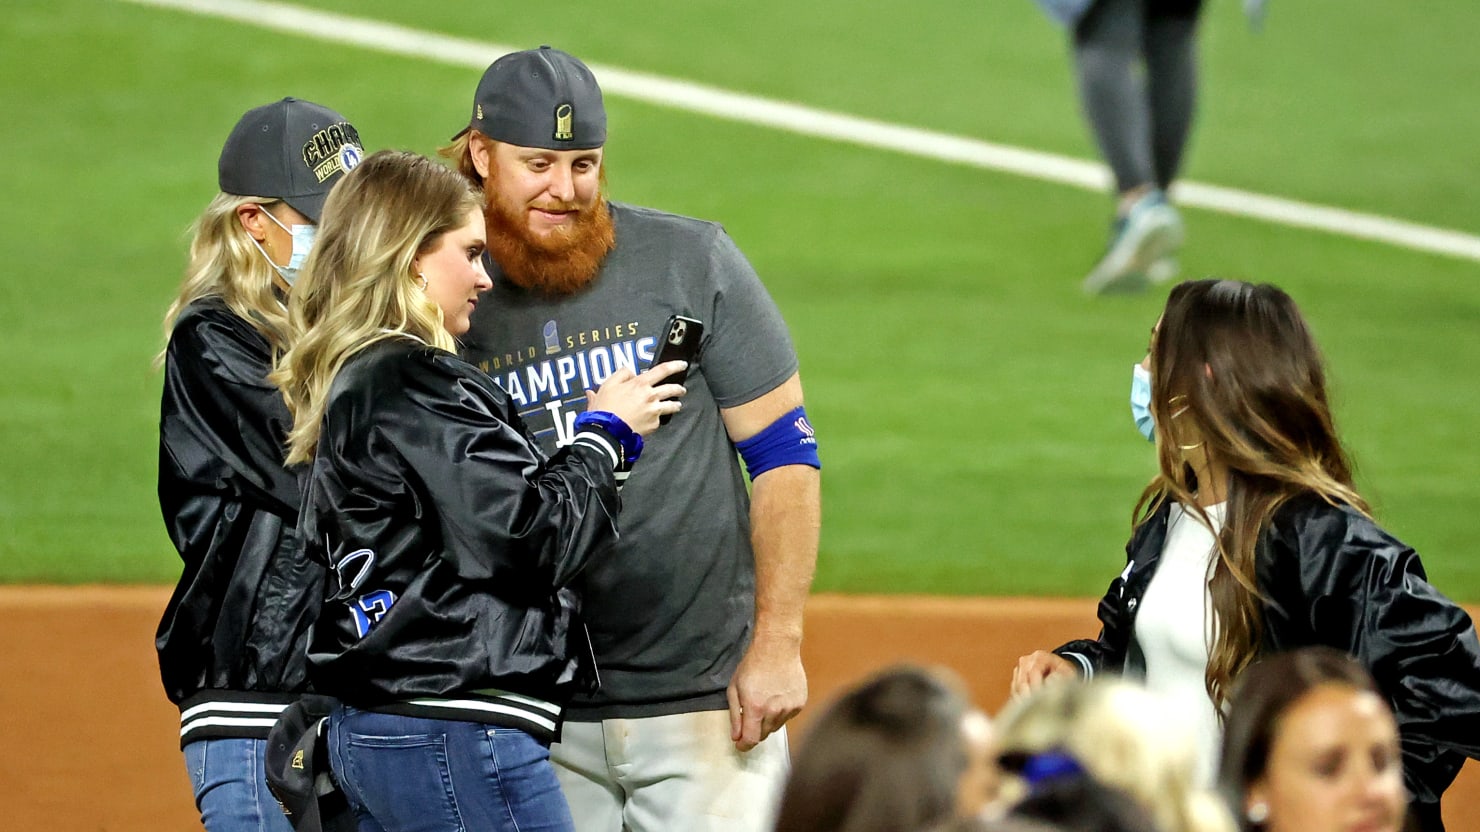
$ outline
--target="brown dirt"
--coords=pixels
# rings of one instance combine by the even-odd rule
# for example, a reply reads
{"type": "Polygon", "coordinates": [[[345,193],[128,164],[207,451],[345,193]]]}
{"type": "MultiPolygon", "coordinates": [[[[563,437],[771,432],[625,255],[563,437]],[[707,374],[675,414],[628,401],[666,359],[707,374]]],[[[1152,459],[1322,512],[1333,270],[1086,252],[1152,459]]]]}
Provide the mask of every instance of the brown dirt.
{"type": "MultiPolygon", "coordinates": [[[[8,787],[2,828],[77,830],[84,832],[166,832],[200,829],[177,743],[178,717],[161,692],[152,646],[153,632],[169,590],[156,587],[0,587],[0,708],[4,754],[0,754],[0,782],[8,787]]],[[[818,595],[809,604],[804,658],[809,672],[813,713],[840,688],[872,671],[899,661],[944,664],[961,674],[982,706],[994,712],[1005,700],[1012,665],[1020,654],[1096,631],[1092,600],[889,598],[818,595]]],[[[1446,818],[1451,831],[1480,830],[1480,763],[1471,761],[1446,796],[1446,818]]],[[[805,733],[806,712],[797,727],[805,733]]]]}

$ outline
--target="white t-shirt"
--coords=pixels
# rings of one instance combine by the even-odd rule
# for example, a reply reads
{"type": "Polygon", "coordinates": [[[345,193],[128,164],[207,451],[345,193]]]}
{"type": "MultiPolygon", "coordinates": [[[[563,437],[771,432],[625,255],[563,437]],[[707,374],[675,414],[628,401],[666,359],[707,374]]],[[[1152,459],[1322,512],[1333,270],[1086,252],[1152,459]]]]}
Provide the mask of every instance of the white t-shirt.
{"type": "Polygon", "coordinates": [[[1215,533],[1224,526],[1226,502],[1205,508],[1215,527],[1211,531],[1180,505],[1171,506],[1167,536],[1157,569],[1144,593],[1134,627],[1134,635],[1146,662],[1146,686],[1186,712],[1178,716],[1196,727],[1198,754],[1197,782],[1205,787],[1213,785],[1221,740],[1221,733],[1215,708],[1206,690],[1204,679],[1215,622],[1207,585],[1215,564],[1215,533]]]}

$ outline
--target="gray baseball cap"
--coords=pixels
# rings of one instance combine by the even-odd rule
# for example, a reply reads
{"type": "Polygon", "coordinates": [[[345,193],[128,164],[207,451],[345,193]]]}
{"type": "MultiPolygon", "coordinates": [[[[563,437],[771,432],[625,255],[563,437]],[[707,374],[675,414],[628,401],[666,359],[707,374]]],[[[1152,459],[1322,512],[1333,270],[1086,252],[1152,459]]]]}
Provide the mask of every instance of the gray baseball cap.
{"type": "Polygon", "coordinates": [[[365,154],[357,131],[342,115],[314,103],[289,97],[248,111],[236,124],[223,146],[218,165],[219,188],[223,193],[281,199],[317,224],[326,198],[336,181],[359,163],[365,154]]]}
{"type": "Polygon", "coordinates": [[[541,45],[541,48],[506,54],[489,66],[478,83],[470,126],[452,138],[459,138],[471,128],[493,139],[513,145],[558,150],[583,150],[601,147],[606,143],[606,118],[601,90],[589,68],[578,59],[560,50],[541,45]]]}

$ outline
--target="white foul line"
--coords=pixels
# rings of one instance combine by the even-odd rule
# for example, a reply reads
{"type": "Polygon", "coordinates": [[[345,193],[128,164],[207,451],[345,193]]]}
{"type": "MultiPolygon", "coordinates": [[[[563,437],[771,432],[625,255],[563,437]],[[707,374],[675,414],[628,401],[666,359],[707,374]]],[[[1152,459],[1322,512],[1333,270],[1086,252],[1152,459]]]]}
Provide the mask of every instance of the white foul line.
{"type": "MultiPolygon", "coordinates": [[[[589,64],[607,94],[714,117],[918,157],[1009,173],[1105,193],[1109,188],[1109,174],[1102,165],[1082,160],[807,107],[796,104],[599,64],[589,64]]],[[[181,10],[306,37],[480,70],[516,47],[459,38],[267,0],[123,0],[141,5],[181,10]]],[[[1480,262],[1480,236],[1384,217],[1187,180],[1173,187],[1177,202],[1182,205],[1480,262]]]]}

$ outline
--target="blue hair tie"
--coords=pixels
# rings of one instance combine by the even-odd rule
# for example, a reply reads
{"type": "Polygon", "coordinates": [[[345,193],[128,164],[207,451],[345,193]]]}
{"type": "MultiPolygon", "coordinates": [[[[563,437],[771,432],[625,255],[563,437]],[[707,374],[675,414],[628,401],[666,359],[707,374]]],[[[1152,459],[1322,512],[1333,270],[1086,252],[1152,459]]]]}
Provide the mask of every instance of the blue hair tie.
{"type": "Polygon", "coordinates": [[[1052,781],[1081,776],[1085,773],[1078,761],[1064,751],[1052,750],[1033,755],[1027,759],[1022,768],[1021,775],[1031,787],[1036,787],[1052,781]]]}

